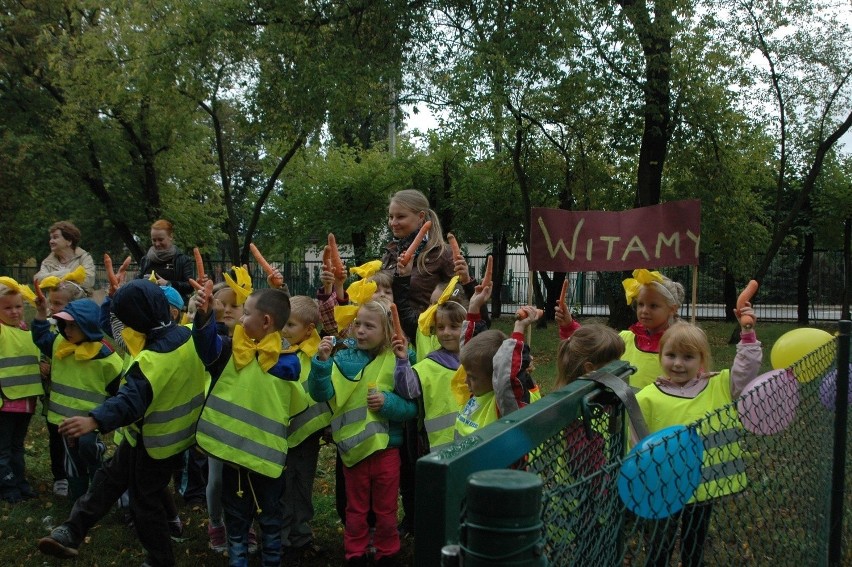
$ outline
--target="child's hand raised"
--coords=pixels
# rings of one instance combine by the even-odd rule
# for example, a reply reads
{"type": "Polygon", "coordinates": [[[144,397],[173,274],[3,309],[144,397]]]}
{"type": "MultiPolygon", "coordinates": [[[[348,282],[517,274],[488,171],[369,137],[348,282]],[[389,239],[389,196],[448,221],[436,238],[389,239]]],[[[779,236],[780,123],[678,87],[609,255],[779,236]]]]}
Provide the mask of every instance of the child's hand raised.
{"type": "Polygon", "coordinates": [[[189,282],[197,290],[196,299],[196,312],[206,316],[211,306],[211,302],[213,297],[213,280],[207,279],[203,285],[190,277],[189,282]]]}
{"type": "Polygon", "coordinates": [[[735,315],[738,319],[742,331],[749,331],[753,329],[756,323],[756,314],[750,303],[746,302],[742,307],[734,310],[735,315]]]}
{"type": "Polygon", "coordinates": [[[280,289],[284,284],[284,277],[278,269],[271,265],[271,271],[267,277],[267,282],[270,287],[276,289],[280,289]]]}
{"type": "Polygon", "coordinates": [[[407,341],[404,336],[397,335],[395,334],[391,342],[392,349],[396,357],[401,360],[408,360],[408,352],[407,341]]]}
{"type": "Polygon", "coordinates": [[[335,344],[336,340],[334,336],[324,336],[319,344],[318,349],[316,355],[317,359],[321,361],[325,361],[329,359],[335,344]]]}
{"type": "Polygon", "coordinates": [[[465,258],[460,256],[455,258],[453,263],[455,275],[459,276],[459,283],[464,285],[470,282],[472,278],[470,276],[469,271],[469,267],[465,258]]]}
{"type": "Polygon", "coordinates": [[[573,322],[573,318],[569,308],[565,308],[557,302],[555,309],[555,320],[559,326],[563,327],[567,327],[571,326],[573,322]]]}
{"type": "Polygon", "coordinates": [[[518,332],[518,331],[522,332],[528,326],[543,316],[543,312],[535,307],[526,305],[520,308],[516,314],[516,320],[514,326],[514,331],[518,332]]]}
{"type": "Polygon", "coordinates": [[[383,406],[385,402],[385,394],[380,391],[371,392],[367,394],[367,406],[370,411],[375,412],[380,411],[383,406]]]}
{"type": "Polygon", "coordinates": [[[335,284],[335,277],[333,269],[330,265],[323,264],[320,274],[320,280],[323,286],[324,293],[330,294],[335,284]]]}
{"type": "Polygon", "coordinates": [[[478,313],[491,297],[492,290],[492,286],[490,283],[484,286],[479,284],[475,288],[475,292],[469,302],[469,312],[474,313],[478,313]]]}

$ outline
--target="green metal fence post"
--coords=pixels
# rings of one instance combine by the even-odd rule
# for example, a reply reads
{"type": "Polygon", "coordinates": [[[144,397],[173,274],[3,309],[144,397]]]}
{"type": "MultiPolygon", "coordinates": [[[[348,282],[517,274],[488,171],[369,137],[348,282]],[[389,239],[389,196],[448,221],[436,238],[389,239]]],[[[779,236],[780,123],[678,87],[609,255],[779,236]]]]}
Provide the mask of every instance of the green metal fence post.
{"type": "Polygon", "coordinates": [[[512,566],[517,567],[546,567],[548,563],[542,552],[543,546],[541,513],[542,481],[536,474],[518,470],[500,469],[481,471],[473,474],[468,478],[466,496],[466,509],[460,530],[461,536],[462,564],[466,567],[512,566]]]}
{"type": "Polygon", "coordinates": [[[844,503],[844,493],[847,441],[848,407],[850,348],[850,332],[852,332],[852,321],[846,320],[839,323],[840,333],[838,340],[835,410],[835,420],[832,475],[832,494],[829,525],[829,532],[828,565],[833,566],[839,566],[843,563],[842,554],[844,503]]]}

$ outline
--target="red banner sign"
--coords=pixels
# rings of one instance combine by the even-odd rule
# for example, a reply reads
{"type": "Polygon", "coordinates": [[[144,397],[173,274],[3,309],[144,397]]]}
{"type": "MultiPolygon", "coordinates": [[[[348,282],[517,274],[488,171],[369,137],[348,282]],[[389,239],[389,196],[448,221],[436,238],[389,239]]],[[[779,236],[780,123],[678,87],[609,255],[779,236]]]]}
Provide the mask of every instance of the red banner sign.
{"type": "Polygon", "coordinates": [[[531,248],[530,267],[535,270],[550,271],[616,271],[644,268],[698,264],[700,237],[700,200],[683,200],[618,212],[592,211],[577,212],[545,208],[533,208],[531,222],[531,248]]]}

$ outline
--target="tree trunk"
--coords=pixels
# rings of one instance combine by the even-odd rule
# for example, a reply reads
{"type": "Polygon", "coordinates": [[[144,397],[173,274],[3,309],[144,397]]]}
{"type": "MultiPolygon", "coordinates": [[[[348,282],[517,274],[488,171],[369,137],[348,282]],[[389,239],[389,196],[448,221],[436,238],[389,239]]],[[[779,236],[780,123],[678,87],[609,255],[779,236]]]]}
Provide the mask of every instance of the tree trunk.
{"type": "Polygon", "coordinates": [[[615,329],[627,329],[637,321],[635,310],[626,304],[624,290],[621,282],[625,279],[632,276],[632,272],[626,271],[621,272],[598,272],[599,284],[603,286],[603,293],[609,307],[610,313],[607,324],[615,329]]]}
{"type": "MultiPolygon", "coordinates": [[[[736,306],[737,293],[736,284],[732,274],[731,270],[726,268],[725,271],[723,285],[723,293],[725,308],[725,322],[732,322],[737,320],[733,310],[736,306]]],[[[738,324],[734,326],[728,344],[738,344],[740,337],[740,328],[738,324]]]]}
{"type": "Polygon", "coordinates": [[[809,277],[813,263],[814,249],[814,236],[812,230],[807,230],[804,240],[804,250],[802,260],[798,268],[797,277],[797,323],[801,325],[809,325],[809,277]]]}
{"type": "Polygon", "coordinates": [[[506,235],[502,232],[494,236],[492,249],[493,263],[493,284],[491,302],[492,309],[491,314],[492,319],[499,317],[502,312],[502,290],[504,282],[504,276],[506,265],[506,259],[508,247],[508,243],[506,235]]]}

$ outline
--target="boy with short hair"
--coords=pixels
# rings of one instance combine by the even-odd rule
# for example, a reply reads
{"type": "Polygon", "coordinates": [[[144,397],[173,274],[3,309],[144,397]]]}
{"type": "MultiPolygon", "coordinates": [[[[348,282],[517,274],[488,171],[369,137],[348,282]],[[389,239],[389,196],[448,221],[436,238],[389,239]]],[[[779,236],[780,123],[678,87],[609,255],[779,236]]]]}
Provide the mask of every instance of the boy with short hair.
{"type": "Polygon", "coordinates": [[[153,565],[174,565],[175,561],[162,496],[175,470],[182,468],[182,452],[195,442],[194,427],[202,408],[205,383],[204,368],[195,352],[189,329],[171,323],[166,299],[159,286],[145,279],[136,279],[118,288],[111,302],[111,311],[124,326],[122,333],[133,360],[124,375],[124,380],[117,394],[89,412],[89,416],[76,416],[65,419],[59,426],[59,433],[70,438],[78,438],[97,429],[104,432],[125,426],[125,434],[114,455],[94,476],[89,491],[77,500],[67,520],[38,542],[40,552],[62,558],[75,557],[86,534],[112,507],[128,487],[132,495],[130,507],[138,537],[147,553],[146,563],[153,565]]]}
{"type": "Polygon", "coordinates": [[[526,312],[526,316],[515,321],[513,333],[508,339],[500,330],[487,330],[469,339],[473,325],[466,325],[464,338],[469,340],[462,345],[460,358],[465,377],[465,381],[472,395],[458,415],[455,426],[455,439],[471,434],[492,422],[526,405],[524,401],[525,388],[519,377],[523,364],[524,333],[526,328],[538,318],[537,310],[529,305],[521,309],[526,312]]]}
{"type": "MultiPolygon", "coordinates": [[[[292,562],[308,556],[320,554],[321,550],[313,543],[313,532],[310,524],[314,516],[314,508],[312,502],[313,485],[316,472],[321,439],[324,429],[331,423],[331,409],[327,402],[317,402],[306,395],[307,407],[302,413],[292,416],[289,429],[287,467],[285,471],[285,487],[283,503],[284,523],[282,539],[285,550],[285,560],[292,562]]],[[[296,353],[301,365],[300,381],[305,390],[311,367],[311,359],[316,353],[321,339],[317,331],[320,320],[320,313],[317,301],[307,296],[293,296],[290,300],[291,310],[290,317],[282,332],[283,337],[291,344],[285,351],[296,353]]]]}
{"type": "Polygon", "coordinates": [[[199,447],[210,455],[225,461],[222,477],[222,499],[230,565],[248,565],[249,528],[256,514],[261,528],[261,553],[263,565],[280,565],[283,518],[281,503],[284,489],[284,468],[288,453],[287,432],[290,415],[303,411],[306,406],[304,390],[299,382],[300,367],[297,354],[281,352],[282,337],[280,331],[288,321],[290,313],[289,297],[284,291],[266,288],[252,292],[245,301],[240,324],[235,325],[233,338],[217,335],[209,288],[198,291],[198,304],[192,334],[200,357],[212,377],[210,391],[197,425],[197,440],[199,447]]]}

